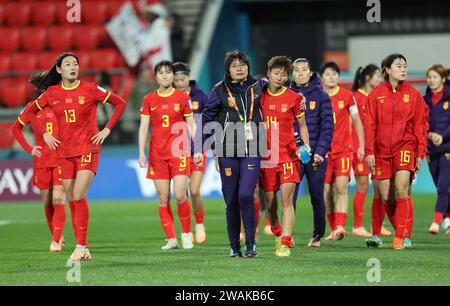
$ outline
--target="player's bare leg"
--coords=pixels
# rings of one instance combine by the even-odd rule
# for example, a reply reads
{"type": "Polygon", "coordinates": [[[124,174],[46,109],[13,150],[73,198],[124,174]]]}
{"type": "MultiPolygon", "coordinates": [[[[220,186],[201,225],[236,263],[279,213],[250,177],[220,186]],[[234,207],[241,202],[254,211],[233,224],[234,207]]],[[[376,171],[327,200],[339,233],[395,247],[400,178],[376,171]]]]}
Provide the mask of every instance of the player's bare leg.
{"type": "Polygon", "coordinates": [[[166,250],[178,248],[178,243],[176,238],[174,226],[174,221],[171,217],[169,212],[170,200],[170,180],[164,179],[154,179],[153,181],[155,188],[157,192],[158,200],[158,210],[161,223],[164,231],[166,235],[167,244],[160,249],[166,250]]]}
{"type": "Polygon", "coordinates": [[[295,211],[293,205],[293,197],[295,189],[296,183],[287,183],[281,185],[281,199],[283,211],[282,224],[283,225],[282,234],[281,244],[277,251],[277,256],[285,257],[286,256],[290,256],[290,250],[293,246],[293,240],[292,238],[293,234],[293,230],[295,223],[295,211]]]}
{"type": "Polygon", "coordinates": [[[51,191],[52,203],[54,210],[53,233],[53,237],[52,241],[50,245],[50,252],[61,252],[64,239],[62,234],[65,226],[66,218],[65,196],[64,187],[61,185],[55,185],[51,191]]]}
{"type": "Polygon", "coordinates": [[[196,243],[204,243],[206,239],[205,227],[203,222],[204,214],[204,204],[203,199],[200,193],[200,189],[204,174],[202,171],[193,171],[190,176],[190,180],[189,184],[192,201],[192,205],[194,209],[195,216],[196,222],[195,239],[196,243]]]}
{"type": "Polygon", "coordinates": [[[324,195],[326,207],[326,211],[328,219],[328,221],[331,231],[330,235],[324,240],[334,240],[335,223],[334,218],[335,208],[334,197],[333,193],[332,186],[331,184],[326,183],[324,189],[324,195]]]}
{"type": "Polygon", "coordinates": [[[191,227],[191,223],[190,204],[187,195],[187,188],[188,176],[184,175],[178,175],[173,178],[174,194],[177,205],[177,209],[182,229],[181,233],[182,245],[184,249],[191,249],[193,246],[192,240],[193,238],[191,227]]]}
{"type": "MultiPolygon", "coordinates": [[[[358,219],[358,223],[364,220],[364,202],[360,203],[356,203],[356,198],[355,196],[354,205],[354,218],[355,222],[354,226],[352,230],[352,235],[359,237],[370,237],[373,235],[368,232],[362,224],[358,224],[356,224],[358,219]]],[[[366,195],[368,191],[369,181],[368,175],[356,175],[355,177],[357,188],[357,194],[362,195],[366,195]]],[[[362,197],[361,200],[362,202],[362,197]]]]}
{"type": "MultiPolygon", "coordinates": [[[[75,211],[77,227],[77,245],[69,260],[74,261],[88,261],[92,259],[91,255],[88,248],[88,239],[89,209],[86,197],[95,175],[91,170],[81,170],[77,172],[76,177],[73,183],[73,190],[71,194],[72,199],[75,206],[75,211]]],[[[69,183],[64,184],[65,179],[63,182],[64,186],[69,183]]]]}
{"type": "Polygon", "coordinates": [[[347,176],[338,176],[335,180],[336,197],[336,201],[335,214],[336,215],[335,220],[336,224],[335,237],[339,240],[343,239],[347,234],[345,227],[348,209],[348,182],[349,180],[347,176]]]}

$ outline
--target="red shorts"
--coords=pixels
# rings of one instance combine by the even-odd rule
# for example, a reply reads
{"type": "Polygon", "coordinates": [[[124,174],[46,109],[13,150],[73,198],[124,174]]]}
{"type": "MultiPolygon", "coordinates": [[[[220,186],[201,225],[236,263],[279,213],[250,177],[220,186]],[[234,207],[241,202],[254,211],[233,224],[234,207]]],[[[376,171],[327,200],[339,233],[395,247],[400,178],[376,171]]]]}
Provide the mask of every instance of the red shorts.
{"type": "Polygon", "coordinates": [[[81,170],[89,170],[96,174],[97,172],[99,161],[99,153],[90,153],[85,155],[69,158],[64,158],[59,160],[59,165],[61,172],[61,179],[72,179],[76,178],[77,172],[81,170]]]}
{"type": "Polygon", "coordinates": [[[380,180],[389,179],[393,179],[397,171],[404,170],[412,172],[413,175],[415,171],[415,151],[407,149],[401,149],[394,157],[386,158],[380,158],[375,155],[375,169],[373,175],[373,179],[380,180]]]}
{"type": "Polygon", "coordinates": [[[356,153],[353,154],[352,168],[353,166],[354,175],[367,175],[371,174],[371,172],[369,168],[367,166],[365,159],[364,159],[361,161],[359,161],[356,153]]]}
{"type": "Polygon", "coordinates": [[[281,163],[275,167],[271,168],[261,168],[260,182],[260,186],[267,192],[272,191],[278,191],[281,184],[290,183],[300,183],[300,161],[291,161],[293,162],[281,163]]]}
{"type": "Polygon", "coordinates": [[[352,163],[353,156],[353,152],[345,152],[334,155],[329,155],[328,159],[328,163],[326,171],[325,183],[331,184],[335,181],[336,177],[342,176],[346,176],[350,179],[350,171],[352,163]]]}
{"type": "Polygon", "coordinates": [[[190,158],[190,171],[191,173],[197,171],[199,171],[205,173],[207,161],[207,157],[206,153],[203,153],[203,161],[202,166],[198,167],[195,165],[194,158],[190,158]]]}
{"type": "Polygon", "coordinates": [[[41,190],[47,190],[51,189],[56,185],[62,185],[61,177],[60,175],[57,167],[53,167],[51,168],[35,168],[33,172],[33,177],[32,182],[34,187],[35,186],[41,190]]]}
{"type": "Polygon", "coordinates": [[[149,165],[147,174],[147,178],[152,179],[166,179],[168,180],[178,175],[184,175],[189,176],[190,174],[191,157],[182,156],[184,157],[174,158],[169,160],[151,159],[149,161],[149,165]]]}

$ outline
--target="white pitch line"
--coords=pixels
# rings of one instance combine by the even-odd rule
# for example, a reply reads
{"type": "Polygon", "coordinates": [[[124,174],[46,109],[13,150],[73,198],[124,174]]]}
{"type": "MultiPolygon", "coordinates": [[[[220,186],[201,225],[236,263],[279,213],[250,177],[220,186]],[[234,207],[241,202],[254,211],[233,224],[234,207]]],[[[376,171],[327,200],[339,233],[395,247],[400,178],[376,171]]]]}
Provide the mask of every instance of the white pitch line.
{"type": "Polygon", "coordinates": [[[3,225],[7,225],[11,224],[11,221],[7,220],[0,220],[0,226],[3,225]]]}

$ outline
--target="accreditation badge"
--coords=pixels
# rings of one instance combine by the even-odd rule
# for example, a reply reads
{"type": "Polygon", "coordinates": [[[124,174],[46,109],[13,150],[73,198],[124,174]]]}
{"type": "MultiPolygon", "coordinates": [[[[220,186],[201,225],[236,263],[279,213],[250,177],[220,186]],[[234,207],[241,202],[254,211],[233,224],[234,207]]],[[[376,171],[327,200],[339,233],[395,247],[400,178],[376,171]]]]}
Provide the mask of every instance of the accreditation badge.
{"type": "Polygon", "coordinates": [[[247,122],[245,125],[245,137],[246,141],[251,141],[253,140],[253,136],[252,129],[250,123],[251,122],[247,122]]]}

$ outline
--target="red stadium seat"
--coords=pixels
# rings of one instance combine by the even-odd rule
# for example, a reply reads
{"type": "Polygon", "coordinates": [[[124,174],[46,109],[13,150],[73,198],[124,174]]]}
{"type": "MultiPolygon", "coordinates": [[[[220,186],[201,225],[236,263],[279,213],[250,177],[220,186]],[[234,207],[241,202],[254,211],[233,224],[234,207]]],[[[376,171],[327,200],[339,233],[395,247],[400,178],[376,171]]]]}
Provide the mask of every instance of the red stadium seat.
{"type": "Polygon", "coordinates": [[[14,122],[0,122],[0,131],[2,131],[2,137],[0,137],[0,148],[3,149],[7,149],[12,147],[15,141],[15,140],[14,136],[12,132],[12,128],[14,124],[14,122]]]}
{"type": "Polygon", "coordinates": [[[99,43],[99,31],[97,27],[98,26],[86,25],[80,25],[75,28],[74,35],[75,45],[77,49],[84,50],[95,50],[97,47],[99,43]]]}
{"type": "Polygon", "coordinates": [[[1,99],[4,104],[9,107],[14,108],[27,102],[27,82],[19,82],[14,79],[8,79],[3,81],[2,80],[1,93],[1,99]]]}
{"type": "Polygon", "coordinates": [[[0,50],[3,51],[12,52],[20,48],[20,30],[17,28],[0,28],[0,50]]]}
{"type": "Polygon", "coordinates": [[[32,20],[33,24],[38,25],[44,25],[46,26],[54,24],[56,17],[56,4],[53,2],[49,2],[41,3],[44,1],[40,1],[38,2],[34,2],[32,5],[32,20]]]}
{"type": "Polygon", "coordinates": [[[6,12],[6,22],[8,25],[15,26],[23,26],[28,24],[31,18],[31,7],[30,3],[26,2],[10,2],[5,5],[6,12]]]}
{"type": "Polygon", "coordinates": [[[119,11],[122,6],[125,2],[126,1],[118,0],[112,1],[111,0],[108,4],[109,12],[108,10],[109,15],[109,19],[116,15],[119,11]]]}
{"type": "Polygon", "coordinates": [[[42,52],[37,56],[38,60],[37,67],[40,70],[49,70],[55,63],[57,58],[60,54],[62,52],[55,51],[52,51],[48,52],[42,52]]]}
{"type": "Polygon", "coordinates": [[[5,12],[4,5],[0,4],[0,24],[1,26],[4,22],[5,16],[5,12]]]}
{"type": "Polygon", "coordinates": [[[91,59],[91,64],[92,68],[96,69],[101,71],[115,68],[116,67],[117,59],[117,53],[115,49],[101,49],[99,50],[93,51],[91,59]]]}
{"type": "Polygon", "coordinates": [[[92,52],[79,50],[80,51],[75,51],[74,54],[78,57],[80,69],[82,71],[86,70],[91,68],[91,53],[92,52]]]}
{"type": "Polygon", "coordinates": [[[29,52],[31,53],[25,52],[20,52],[12,54],[11,67],[12,71],[16,72],[29,73],[35,71],[37,68],[37,58],[36,54],[29,52]]]}
{"type": "Polygon", "coordinates": [[[105,1],[84,1],[81,7],[82,13],[82,23],[93,24],[104,24],[108,19],[108,5],[110,4],[105,1]]]}
{"type": "Polygon", "coordinates": [[[31,51],[39,51],[45,49],[47,46],[47,29],[43,27],[27,27],[22,30],[21,41],[22,39],[22,45],[23,49],[31,51]]]}
{"type": "Polygon", "coordinates": [[[99,35],[99,46],[102,48],[113,48],[115,47],[115,43],[114,42],[107,31],[106,27],[105,25],[101,25],[98,27],[99,35]]]}
{"type": "Polygon", "coordinates": [[[1,74],[6,73],[10,71],[10,54],[4,53],[0,53],[0,72],[1,74]]]}
{"type": "Polygon", "coordinates": [[[50,49],[61,51],[68,51],[72,49],[73,43],[73,26],[54,26],[49,29],[48,34],[48,40],[50,49]]]}

